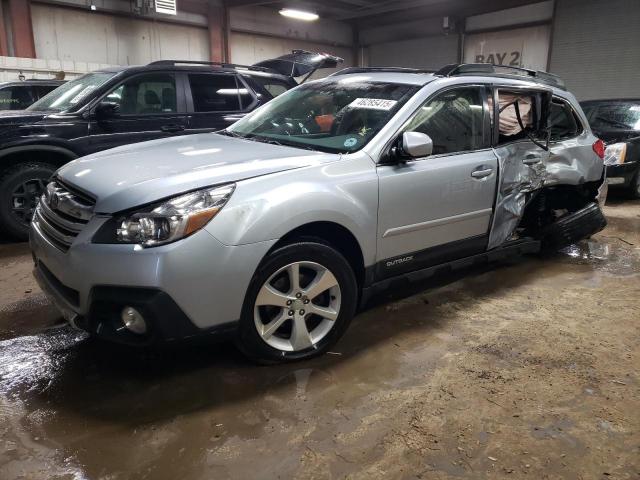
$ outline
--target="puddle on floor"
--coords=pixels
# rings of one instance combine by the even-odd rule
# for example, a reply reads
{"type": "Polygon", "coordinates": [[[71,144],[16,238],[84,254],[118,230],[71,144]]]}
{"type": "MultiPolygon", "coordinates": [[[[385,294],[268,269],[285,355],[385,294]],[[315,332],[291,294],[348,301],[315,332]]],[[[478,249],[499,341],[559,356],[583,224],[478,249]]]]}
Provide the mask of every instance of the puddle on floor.
{"type": "Polygon", "coordinates": [[[608,273],[626,276],[640,273],[640,249],[634,245],[616,238],[610,240],[601,236],[600,238],[585,240],[562,249],[558,254],[559,257],[573,264],[584,265],[590,265],[599,270],[608,273]]]}

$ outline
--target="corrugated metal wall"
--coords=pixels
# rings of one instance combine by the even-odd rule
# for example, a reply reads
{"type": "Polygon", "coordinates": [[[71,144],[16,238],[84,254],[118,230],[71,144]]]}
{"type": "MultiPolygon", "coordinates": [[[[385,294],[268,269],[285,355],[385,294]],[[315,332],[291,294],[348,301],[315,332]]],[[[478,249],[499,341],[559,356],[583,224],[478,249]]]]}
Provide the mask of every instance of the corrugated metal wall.
{"type": "Polygon", "coordinates": [[[552,42],[550,70],[563,77],[568,87],[580,100],[619,97],[640,97],[640,0],[557,0],[556,13],[552,42]]]}
{"type": "Polygon", "coordinates": [[[459,54],[459,43],[457,34],[447,36],[443,35],[432,36],[415,39],[374,44],[369,47],[368,57],[370,66],[395,66],[431,69],[438,69],[447,64],[458,62],[459,54]]]}

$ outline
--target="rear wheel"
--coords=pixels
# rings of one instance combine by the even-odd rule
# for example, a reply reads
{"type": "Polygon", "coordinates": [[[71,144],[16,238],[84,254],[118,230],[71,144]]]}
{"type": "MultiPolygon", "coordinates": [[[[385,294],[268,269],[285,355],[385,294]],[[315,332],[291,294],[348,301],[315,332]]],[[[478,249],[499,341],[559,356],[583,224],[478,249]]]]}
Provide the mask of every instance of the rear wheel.
{"type": "Polygon", "coordinates": [[[0,229],[16,240],[26,240],[28,236],[28,229],[38,200],[43,193],[49,180],[55,171],[56,167],[45,163],[27,163],[13,166],[0,175],[0,229]]]}
{"type": "Polygon", "coordinates": [[[342,255],[327,245],[311,242],[301,242],[282,247],[268,255],[257,270],[246,294],[237,341],[238,347],[249,357],[261,363],[273,363],[310,358],[325,352],[342,336],[355,312],[357,300],[357,285],[352,269],[342,255]]]}
{"type": "Polygon", "coordinates": [[[639,199],[640,197],[640,167],[632,179],[632,180],[627,192],[628,192],[629,197],[633,198],[634,199],[639,199]]]}

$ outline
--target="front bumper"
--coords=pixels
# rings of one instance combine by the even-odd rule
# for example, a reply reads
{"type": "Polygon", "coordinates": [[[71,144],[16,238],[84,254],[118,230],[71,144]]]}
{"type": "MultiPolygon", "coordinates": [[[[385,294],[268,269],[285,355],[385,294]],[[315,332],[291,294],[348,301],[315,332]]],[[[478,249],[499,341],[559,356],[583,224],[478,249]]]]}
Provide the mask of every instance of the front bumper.
{"type": "Polygon", "coordinates": [[[636,174],[640,169],[640,163],[636,162],[631,162],[629,163],[625,163],[606,166],[606,175],[610,187],[629,187],[636,174]]]}
{"type": "Polygon", "coordinates": [[[204,229],[187,238],[171,244],[146,249],[133,245],[91,244],[93,235],[107,219],[95,216],[65,253],[49,241],[36,224],[32,224],[30,242],[35,264],[35,275],[42,288],[67,319],[75,326],[108,339],[128,343],[147,343],[158,340],[173,340],[203,334],[228,330],[240,317],[244,296],[257,265],[275,242],[271,241],[239,246],[225,246],[204,229]],[[149,324],[149,334],[138,336],[121,327],[120,312],[126,306],[133,306],[142,312],[149,324]]]}

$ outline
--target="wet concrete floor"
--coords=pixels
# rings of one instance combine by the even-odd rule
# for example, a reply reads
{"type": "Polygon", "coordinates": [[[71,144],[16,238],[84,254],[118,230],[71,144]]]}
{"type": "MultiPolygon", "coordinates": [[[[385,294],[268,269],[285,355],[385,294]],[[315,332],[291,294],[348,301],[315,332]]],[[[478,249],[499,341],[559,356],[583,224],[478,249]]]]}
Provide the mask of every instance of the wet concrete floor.
{"type": "Polygon", "coordinates": [[[25,244],[0,244],[0,479],[192,479],[465,478],[636,479],[640,477],[640,202],[615,201],[605,209],[610,223],[605,231],[552,257],[533,257],[452,278],[406,298],[384,303],[359,315],[332,353],[308,362],[272,367],[250,365],[231,345],[196,345],[150,351],[134,350],[91,340],[61,324],[59,316],[31,280],[31,257],[25,244]]]}

